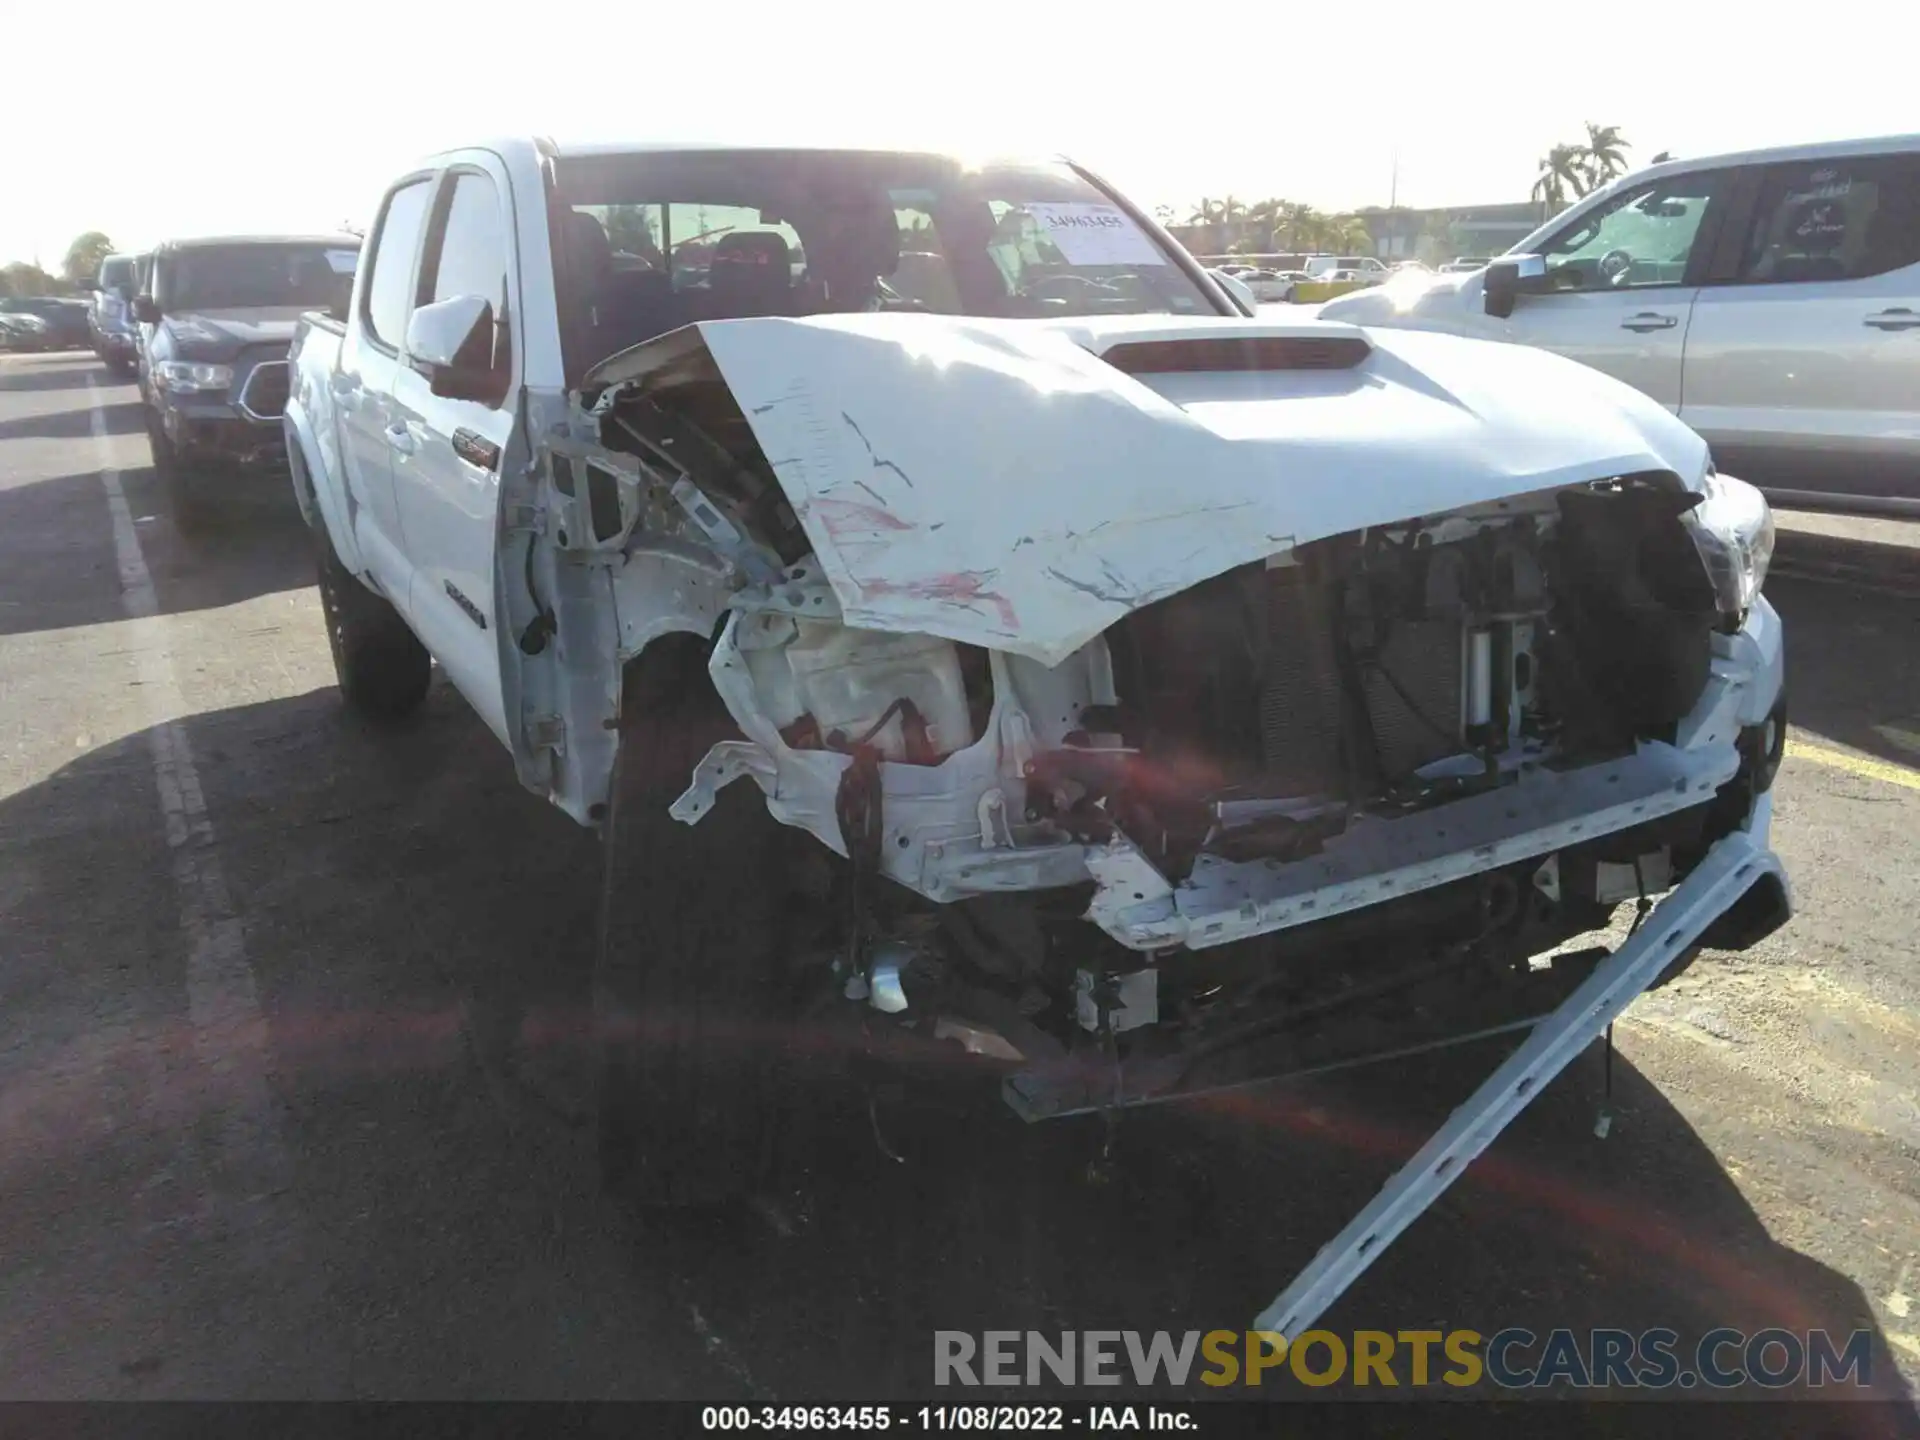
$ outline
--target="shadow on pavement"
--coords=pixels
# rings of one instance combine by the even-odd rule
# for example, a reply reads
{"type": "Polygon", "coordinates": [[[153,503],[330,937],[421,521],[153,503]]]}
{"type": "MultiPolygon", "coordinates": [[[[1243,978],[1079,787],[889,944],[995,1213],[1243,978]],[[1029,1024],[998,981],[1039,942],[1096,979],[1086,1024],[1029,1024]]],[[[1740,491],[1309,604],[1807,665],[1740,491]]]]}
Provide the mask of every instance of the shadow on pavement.
{"type": "MultiPolygon", "coordinates": [[[[190,528],[182,527],[150,468],[144,442],[133,452],[140,462],[121,471],[122,487],[163,614],[222,607],[265,594],[302,588],[314,582],[312,552],[287,478],[271,474],[232,477],[226,500],[190,528]]],[[[0,486],[0,634],[17,634],[123,620],[111,514],[98,471],[83,471],[0,486]]],[[[59,452],[67,465],[94,461],[87,369],[70,366],[28,377],[45,383],[25,388],[17,371],[0,376],[0,389],[36,388],[74,392],[70,408],[0,421],[0,439],[72,441],[73,449],[59,452]]],[[[142,436],[145,424],[138,399],[114,399],[103,406],[106,433],[122,459],[132,459],[122,437],[142,436]]]]}
{"type": "MultiPolygon", "coordinates": [[[[61,410],[0,420],[0,441],[15,439],[74,440],[91,444],[92,433],[91,407],[83,404],[81,408],[61,410]]],[[[106,404],[103,408],[107,434],[112,435],[139,433],[142,427],[139,402],[123,400],[106,404]]],[[[85,383],[82,378],[74,387],[84,395],[85,383]]]]}
{"type": "MultiPolygon", "coordinates": [[[[594,839],[520,789],[495,741],[442,683],[413,723],[385,732],[349,720],[329,691],[182,721],[271,1033],[271,1075],[293,1176],[274,1213],[303,1226],[302,1279],[322,1296],[301,1303],[270,1288],[249,1308],[248,1334],[213,1333],[183,1312],[127,1394],[252,1394],[300,1379],[310,1333],[350,1352],[339,1384],[362,1396],[594,1396],[982,1400],[932,1383],[935,1330],[1241,1330],[1498,1059],[1488,1048],[1123,1117],[1103,1181],[1087,1170],[1103,1139],[1098,1122],[1026,1127],[1000,1106],[990,1078],[965,1068],[926,1084],[865,1083],[837,1041],[803,1047],[789,1086],[794,1112],[778,1183],[753,1205],[721,1215],[665,1221],[621,1216],[595,1192],[588,1108],[589,944],[597,869],[594,839]]],[[[1713,1326],[1872,1329],[1870,1304],[1848,1279],[1771,1238],[1717,1159],[1665,1097],[1624,1061],[1615,1066],[1611,1138],[1593,1138],[1601,1066],[1587,1055],[1324,1318],[1333,1329],[1673,1328],[1685,1348],[1713,1326]]],[[[145,1173],[101,1157],[155,1148],[138,1117],[168,1113],[152,1094],[108,1132],[85,1125],[118,1052],[79,1068],[58,1063],[64,1047],[91,1043],[55,1001],[126,984],[144,998],[128,1033],[163,1048],[186,1022],[145,734],[86,755],[0,806],[0,853],[8,872],[0,951],[17,956],[4,996],[15,1033],[1,1169],[17,1195],[22,1175],[78,1171],[95,1183],[28,1185],[9,1222],[8,1249],[42,1225],[34,1267],[11,1288],[0,1337],[21,1337],[30,1314],[66,1314],[56,1255],[86,1252],[123,1211],[111,1193],[145,1173]]],[[[130,1313],[158,1318],[218,1298],[228,1278],[213,1246],[183,1284],[165,1288],[167,1231],[112,1242],[130,1313]]],[[[1795,1433],[1790,1406],[1743,1411],[1740,1433],[1795,1433]]],[[[1871,1362],[1880,1394],[1906,1393],[1879,1333],[1871,1362]]],[[[183,1127],[217,1091],[180,1090],[183,1127]]],[[[43,1330],[14,1369],[54,1344],[43,1330]]]]}
{"type": "MultiPolygon", "coordinates": [[[[108,497],[97,472],[85,472],[0,487],[0,636],[115,622],[125,619],[108,497]]],[[[312,549],[292,494],[278,495],[285,478],[266,477],[251,482],[275,487],[273,493],[237,496],[232,508],[183,532],[174,522],[149,470],[122,473],[122,485],[162,614],[228,606],[266,594],[303,588],[314,583],[312,549]]]]}
{"type": "Polygon", "coordinates": [[[60,390],[86,386],[86,376],[91,373],[100,384],[116,385],[128,382],[108,371],[103,363],[89,351],[79,351],[0,355],[0,389],[22,391],[60,390]]]}
{"type": "Polygon", "coordinates": [[[1827,739],[1905,766],[1920,763],[1920,598],[1862,591],[1844,586],[1782,577],[1770,580],[1766,592],[1783,619],[1786,636],[1790,726],[1793,732],[1810,740],[1827,739]]]}

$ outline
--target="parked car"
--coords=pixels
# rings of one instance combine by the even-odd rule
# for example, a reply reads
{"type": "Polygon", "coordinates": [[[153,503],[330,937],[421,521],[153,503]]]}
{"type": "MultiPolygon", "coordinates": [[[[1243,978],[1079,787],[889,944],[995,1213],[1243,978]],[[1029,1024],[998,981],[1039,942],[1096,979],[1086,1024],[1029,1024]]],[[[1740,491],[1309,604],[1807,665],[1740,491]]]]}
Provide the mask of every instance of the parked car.
{"type": "Polygon", "coordinates": [[[1210,269],[1209,273],[1233,299],[1243,313],[1251,315],[1257,312],[1260,300],[1239,274],[1220,269],[1210,269]]]}
{"type": "Polygon", "coordinates": [[[1295,286],[1309,278],[1303,271],[1282,271],[1257,269],[1241,275],[1241,279],[1262,303],[1286,302],[1293,299],[1295,286]]]}
{"type": "Polygon", "coordinates": [[[146,363],[147,348],[155,329],[153,325],[141,319],[139,298],[151,295],[154,257],[150,251],[135,256],[133,288],[135,302],[132,308],[133,320],[135,376],[143,403],[147,401],[149,394],[146,363]]]}
{"type": "Polygon", "coordinates": [[[88,345],[88,302],[68,297],[50,296],[0,297],[0,314],[30,315],[44,323],[45,331],[39,343],[32,348],[55,351],[83,348],[88,345]]]}
{"type": "Polygon", "coordinates": [[[1319,256],[1307,261],[1305,267],[1308,274],[1315,279],[1328,279],[1334,272],[1349,271],[1354,272],[1374,283],[1384,281],[1391,272],[1383,262],[1373,256],[1319,256]]]}
{"type": "Polygon", "coordinates": [[[58,348],[47,321],[35,314],[0,311],[0,349],[18,352],[35,352],[58,348]]]}
{"type": "Polygon", "coordinates": [[[142,401],[155,471],[174,497],[181,519],[199,518],[217,499],[233,497],[250,472],[279,471],[284,459],[279,423],[288,388],[287,350],[299,316],[310,308],[338,303],[350,284],[360,242],[350,234],[299,236],[241,236],[169,241],[153,251],[147,289],[135,302],[136,317],[148,327],[141,356],[142,401]]]}
{"type": "Polygon", "coordinates": [[[1381,285],[1392,277],[1383,267],[1378,270],[1344,269],[1324,269],[1315,274],[1294,283],[1289,291],[1289,298],[1302,303],[1320,303],[1359,290],[1381,285]]]}
{"type": "MultiPolygon", "coordinates": [[[[624,1195],[663,1206],[724,1198],[755,1183],[771,1125],[808,1091],[779,1068],[788,1040],[993,1063],[1023,1117],[1092,1113],[1534,1022],[1533,1036],[1455,1117],[1444,1165],[1423,1160],[1411,1217],[1640,990],[1684,966],[1701,944],[1741,948],[1785,918],[1789,897],[1766,837],[1783,729],[1781,625],[1760,591],[1772,532],[1759,494],[1713,473],[1700,438],[1644,395],[1576,364],[1475,340],[1246,316],[1168,234],[1094,176],[1061,162],[982,165],[913,153],[560,145],[508,140],[428,158],[386,187],[348,305],[301,321],[284,427],[295,492],[312,529],[326,629],[345,702],[389,722],[421,705],[435,661],[510,754],[521,783],[599,833],[605,855],[594,957],[597,1135],[604,1175],[624,1195]],[[615,270],[605,218],[669,236],[727,204],[739,219],[694,287],[673,266],[615,270]],[[909,227],[949,262],[949,311],[884,291],[909,227]],[[1618,950],[1531,960],[1671,886],[1655,917],[1618,950]]],[[[1344,1270],[1273,1311],[1289,1336],[1385,1246],[1379,1230],[1333,1246],[1344,1270]]]]}
{"type": "Polygon", "coordinates": [[[1328,316],[1368,325],[1413,326],[1539,346],[1576,359],[1632,384],[1678,415],[1707,439],[1721,468],[1754,481],[1778,504],[1869,513],[1920,514],[1920,135],[1742,153],[1661,164],[1619,179],[1533,233],[1480,274],[1434,288],[1410,305],[1370,294],[1330,305],[1328,316]]]}
{"type": "Polygon", "coordinates": [[[133,314],[138,256],[129,253],[105,256],[98,273],[88,320],[93,349],[110,371],[123,376],[132,376],[137,368],[137,322],[133,314]]]}

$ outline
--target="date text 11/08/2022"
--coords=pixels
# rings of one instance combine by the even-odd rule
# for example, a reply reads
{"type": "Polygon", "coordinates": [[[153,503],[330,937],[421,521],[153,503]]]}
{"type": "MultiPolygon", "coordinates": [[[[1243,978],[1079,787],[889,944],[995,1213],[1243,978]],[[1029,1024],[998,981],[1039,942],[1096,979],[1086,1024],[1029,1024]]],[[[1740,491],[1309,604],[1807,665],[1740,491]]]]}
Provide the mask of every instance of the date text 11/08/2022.
{"type": "Polygon", "coordinates": [[[743,1406],[706,1406],[701,1411],[702,1431],[828,1431],[1011,1432],[1128,1431],[1191,1432],[1200,1428],[1195,1413],[1181,1405],[973,1405],[743,1406]]]}

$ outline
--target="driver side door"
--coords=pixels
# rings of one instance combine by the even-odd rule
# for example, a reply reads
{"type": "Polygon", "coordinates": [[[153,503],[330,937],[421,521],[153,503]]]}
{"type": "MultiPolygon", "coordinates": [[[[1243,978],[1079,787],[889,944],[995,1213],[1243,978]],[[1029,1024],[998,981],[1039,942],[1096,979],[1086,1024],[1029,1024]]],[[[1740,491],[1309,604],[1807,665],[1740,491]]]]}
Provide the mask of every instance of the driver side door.
{"type": "Polygon", "coordinates": [[[1696,297],[1724,210],[1727,171],[1672,175],[1626,191],[1598,208],[1587,210],[1541,248],[1551,289],[1521,297],[1510,318],[1496,322],[1500,339],[1550,350],[1616,377],[1677,412],[1682,402],[1683,353],[1696,297]]]}

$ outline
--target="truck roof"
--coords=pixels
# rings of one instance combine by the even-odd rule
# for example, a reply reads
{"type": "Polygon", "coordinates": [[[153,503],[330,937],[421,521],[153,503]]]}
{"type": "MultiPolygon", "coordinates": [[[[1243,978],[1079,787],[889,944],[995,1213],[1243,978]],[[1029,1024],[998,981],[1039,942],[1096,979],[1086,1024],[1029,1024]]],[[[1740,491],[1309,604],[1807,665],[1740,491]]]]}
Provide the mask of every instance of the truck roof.
{"type": "Polygon", "coordinates": [[[1641,167],[1630,173],[1634,178],[1707,167],[1720,168],[1737,165],[1808,161],[1852,155],[1920,151],[1920,134],[1903,134],[1824,142],[1674,159],[1641,167]]]}
{"type": "MultiPolygon", "coordinates": [[[[522,158],[536,162],[542,157],[574,159],[624,155],[754,151],[776,152],[789,151],[865,154],[892,154],[940,157],[956,153],[939,147],[877,144],[869,142],[835,143],[829,136],[813,140],[755,141],[721,140],[674,140],[587,138],[556,139],[550,136],[517,135],[483,138],[466,145],[446,147],[421,157],[421,163],[430,163],[462,151],[489,151],[509,160],[522,158]]],[[[985,158],[1057,161],[1067,158],[1057,152],[1014,156],[994,156],[985,158]]]]}
{"type": "Polygon", "coordinates": [[[254,244],[312,244],[359,248],[363,242],[360,237],[344,233],[289,233],[285,234],[254,234],[197,236],[164,240],[154,250],[173,250],[206,246],[224,246],[254,244]]]}
{"type": "Polygon", "coordinates": [[[559,157],[570,158],[641,153],[685,153],[709,151],[779,151],[796,150],[880,154],[944,155],[950,152],[938,147],[865,143],[810,143],[803,141],[637,140],[589,139],[558,140],[542,136],[533,142],[546,153],[559,157]]]}

